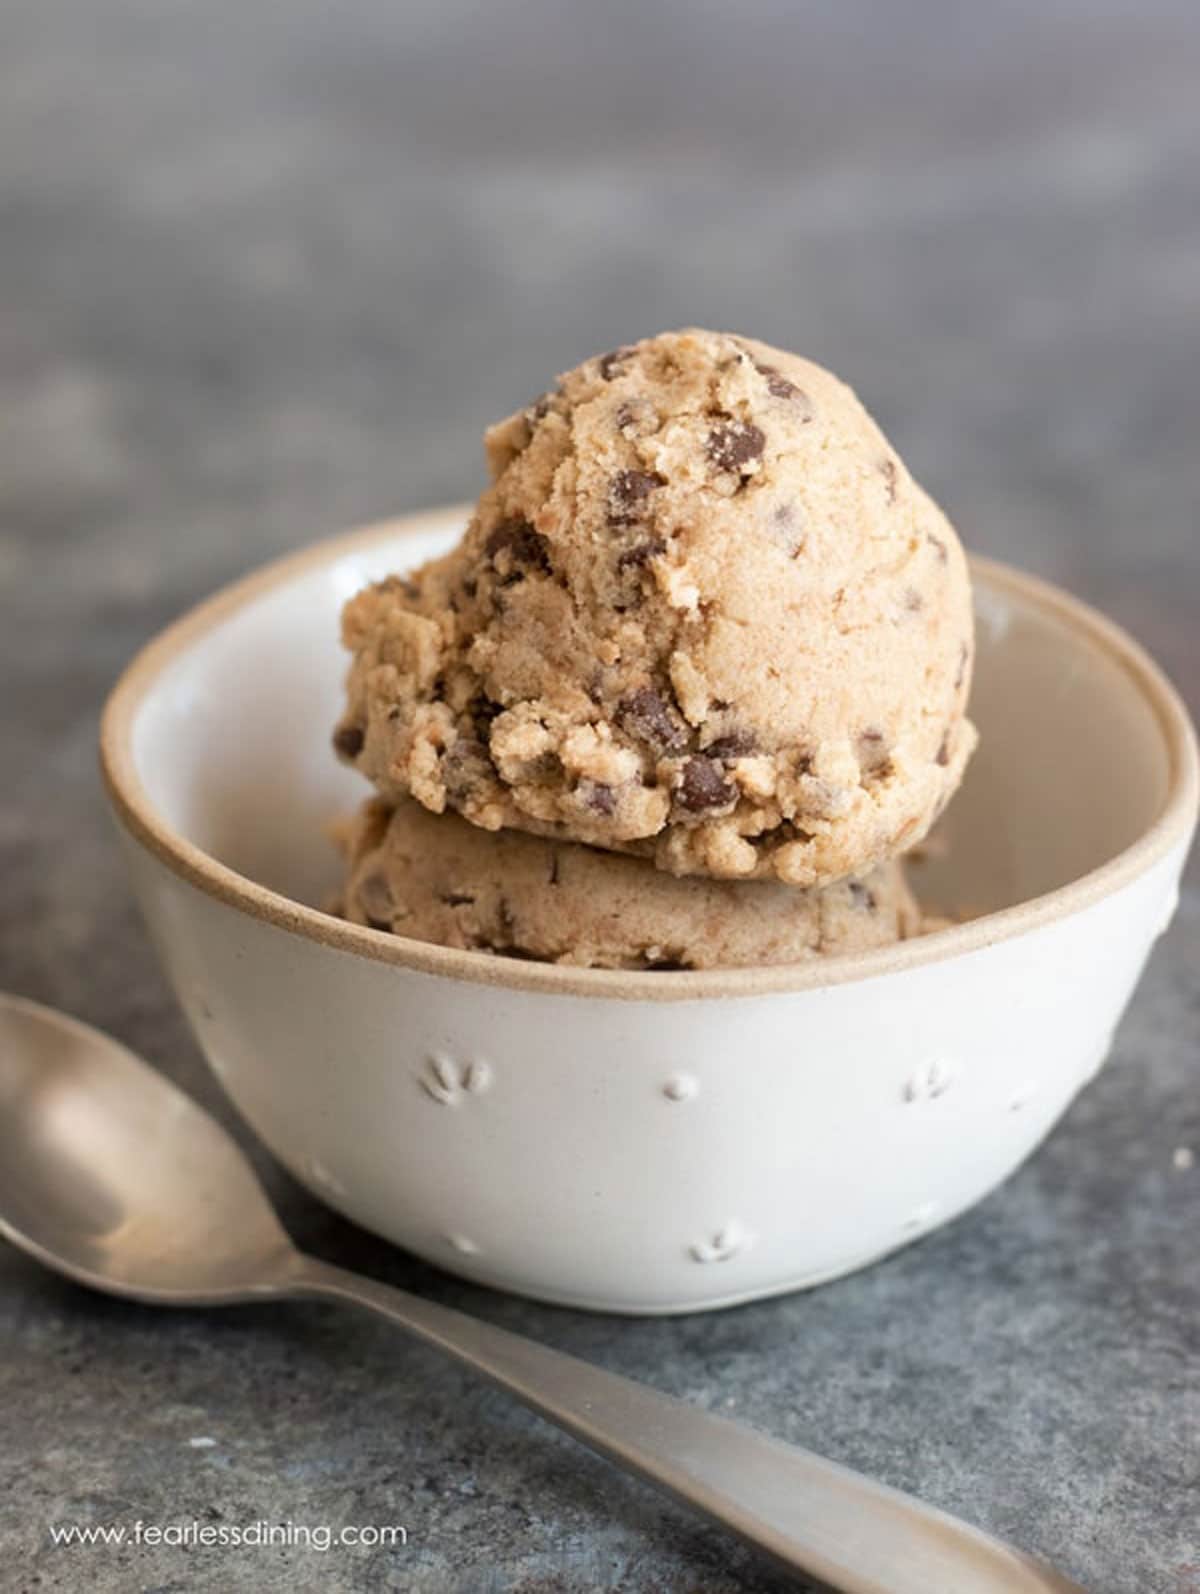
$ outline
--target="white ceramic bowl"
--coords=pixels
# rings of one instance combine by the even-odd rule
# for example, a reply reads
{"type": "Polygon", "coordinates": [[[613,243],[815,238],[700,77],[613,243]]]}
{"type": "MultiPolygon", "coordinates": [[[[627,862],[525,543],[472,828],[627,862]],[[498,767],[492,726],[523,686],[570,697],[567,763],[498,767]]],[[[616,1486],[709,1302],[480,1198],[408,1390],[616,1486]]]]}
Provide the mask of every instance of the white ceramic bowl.
{"type": "Polygon", "coordinates": [[[350,534],[274,565],[203,604],[152,643],[121,678],[104,715],[102,762],[139,898],[179,999],[216,1074],[266,1145],[320,1197],[366,1227],[467,1277],[565,1304],[635,1313],[710,1308],[819,1282],[861,1266],[954,1217],[997,1185],[1026,1157],[1101,1063],[1155,936],[1168,924],[1197,807],[1196,745],[1183,707],[1154,664],[1117,628],[1059,591],[998,565],[975,561],[979,644],[972,708],[983,743],[943,826],[947,856],[927,866],[920,886],[943,906],[984,916],[901,946],[787,968],[689,973],[582,972],[439,948],[344,924],[319,911],[338,873],[322,827],[365,795],[360,779],[335,763],[328,744],[342,689],[337,610],[362,583],[440,552],[461,530],[461,508],[350,534]]]}

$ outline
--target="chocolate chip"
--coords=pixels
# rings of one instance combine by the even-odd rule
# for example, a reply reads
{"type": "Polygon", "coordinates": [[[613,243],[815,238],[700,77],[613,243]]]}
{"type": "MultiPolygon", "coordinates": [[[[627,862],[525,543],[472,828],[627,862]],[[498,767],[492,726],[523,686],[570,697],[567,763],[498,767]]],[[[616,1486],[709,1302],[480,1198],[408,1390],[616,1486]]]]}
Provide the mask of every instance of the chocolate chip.
{"type": "Polygon", "coordinates": [[[680,806],[692,813],[725,806],[736,798],[736,789],[726,781],[719,765],[709,757],[695,756],[688,759],[683,767],[677,798],[680,806]]]}
{"type": "Polygon", "coordinates": [[[599,374],[604,381],[610,382],[623,373],[624,363],[635,351],[633,346],[624,345],[600,357],[598,363],[599,374]]]}
{"type": "Polygon", "coordinates": [[[927,542],[935,548],[939,561],[944,564],[948,561],[948,548],[946,542],[938,536],[932,533],[927,533],[927,542]]]}
{"type": "Polygon", "coordinates": [[[708,434],[707,451],[710,458],[720,470],[733,473],[760,459],[764,451],[766,439],[762,430],[752,423],[729,419],[714,427],[708,434]]]}
{"type": "Polygon", "coordinates": [[[756,363],[755,369],[766,379],[768,391],[775,397],[787,399],[796,395],[799,391],[796,385],[782,375],[777,368],[766,364],[756,363]]]}
{"type": "Polygon", "coordinates": [[[747,729],[737,729],[720,736],[706,745],[703,750],[708,757],[715,759],[732,760],[753,754],[758,749],[758,743],[754,734],[747,729]]]}
{"type": "Polygon", "coordinates": [[[460,735],[444,755],[442,762],[442,775],[448,795],[454,802],[461,802],[470,796],[473,788],[492,785],[496,778],[496,771],[489,754],[480,741],[460,735]]]}
{"type": "Polygon", "coordinates": [[[935,762],[940,766],[944,767],[948,765],[950,761],[950,732],[947,731],[942,740],[936,755],[935,756],[935,762]]]}
{"type": "Polygon", "coordinates": [[[640,507],[653,492],[666,484],[666,478],[656,472],[649,472],[637,470],[624,470],[616,474],[610,481],[608,519],[612,526],[629,526],[637,523],[642,517],[640,507]]]}
{"type": "Polygon", "coordinates": [[[617,722],[630,734],[660,750],[678,750],[687,744],[687,733],[671,712],[666,700],[654,687],[648,685],[636,689],[621,700],[617,708],[617,722]]]}
{"type": "Polygon", "coordinates": [[[849,892],[855,905],[867,911],[874,911],[878,905],[875,893],[860,881],[850,881],[848,885],[849,892]]]}
{"type": "MultiPolygon", "coordinates": [[[[548,573],[551,568],[547,540],[526,521],[519,518],[511,518],[498,524],[486,540],[485,551],[494,562],[500,553],[507,552],[514,566],[524,565],[540,569],[548,573]]],[[[514,569],[508,580],[521,580],[521,573],[514,569]]]]}
{"type": "Polygon", "coordinates": [[[579,790],[587,807],[599,814],[608,816],[614,813],[616,806],[616,795],[612,785],[588,780],[580,781],[579,790]]]}
{"type": "Polygon", "coordinates": [[[804,421],[812,420],[811,403],[806,393],[794,383],[787,378],[774,366],[763,363],[755,362],[755,369],[766,381],[768,392],[776,398],[792,401],[806,410],[804,421]]]}
{"type": "Polygon", "coordinates": [[[333,745],[338,754],[349,760],[356,759],[363,749],[366,734],[361,726],[354,724],[347,724],[338,727],[333,734],[333,745]]]}
{"type": "Polygon", "coordinates": [[[654,537],[638,543],[620,554],[617,561],[618,572],[623,572],[630,568],[639,568],[644,566],[653,558],[657,557],[666,551],[666,542],[659,538],[654,537]]]}
{"type": "Polygon", "coordinates": [[[897,501],[898,485],[898,470],[896,462],[890,458],[886,458],[880,466],[880,471],[884,479],[888,504],[893,504],[897,501]]]}

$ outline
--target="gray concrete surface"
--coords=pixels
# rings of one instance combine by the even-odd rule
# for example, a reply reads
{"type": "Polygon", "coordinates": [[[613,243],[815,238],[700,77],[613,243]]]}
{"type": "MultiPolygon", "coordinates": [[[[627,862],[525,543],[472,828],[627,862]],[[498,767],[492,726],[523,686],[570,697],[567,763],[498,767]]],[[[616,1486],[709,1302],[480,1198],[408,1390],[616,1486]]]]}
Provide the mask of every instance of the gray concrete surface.
{"type": "MultiPolygon", "coordinates": [[[[339,525],[476,491],[481,425],[586,353],[658,327],[694,321],[736,328],[810,352],[852,380],[972,544],[1063,580],[1131,625],[1200,702],[1200,162],[1200,17],[1184,0],[848,3],[388,0],[6,0],[0,32],[0,983],[103,1024],[216,1104],[127,896],[93,771],[96,711],[120,663],[167,618],[228,576],[339,525]]],[[[1175,929],[1159,947],[1106,1070],[1031,1164],[974,1213],[883,1265],[817,1292],[692,1320],[623,1322],[554,1311],[466,1288],[356,1233],[272,1173],[291,1227],[311,1245],[862,1467],[1062,1561],[1095,1594],[1188,1594],[1200,1589],[1200,990],[1200,900],[1194,868],[1175,929]]],[[[0,1250],[0,1589],[21,1590],[749,1591],[786,1586],[757,1561],[386,1329],[317,1308],[169,1317],[84,1296],[0,1250]],[[401,1523],[410,1544],[392,1553],[54,1549],[51,1523],[126,1524],[144,1521],[401,1523]]]]}

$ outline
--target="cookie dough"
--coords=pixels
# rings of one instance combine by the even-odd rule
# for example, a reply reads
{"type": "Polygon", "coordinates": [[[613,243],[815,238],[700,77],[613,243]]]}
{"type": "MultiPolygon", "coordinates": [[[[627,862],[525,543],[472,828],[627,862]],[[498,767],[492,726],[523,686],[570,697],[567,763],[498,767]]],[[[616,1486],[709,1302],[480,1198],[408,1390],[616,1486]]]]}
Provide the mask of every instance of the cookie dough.
{"type": "Polygon", "coordinates": [[[437,944],[586,967],[671,969],[791,963],[817,956],[869,949],[920,933],[919,914],[898,860],[881,866],[862,882],[846,881],[822,890],[801,890],[772,881],[742,882],[674,878],[636,859],[514,831],[491,835],[454,814],[436,816],[413,801],[402,801],[393,812],[383,800],[372,799],[349,826],[343,839],[349,871],[339,911],[351,921],[437,944]]]}
{"type": "Polygon", "coordinates": [[[920,840],[958,785],[976,737],[964,715],[974,650],[966,559],[953,529],[909,473],[849,388],[813,363],[740,337],[695,330],[661,335],[585,362],[533,405],[490,429],[485,442],[494,484],[483,495],[462,541],[449,555],[365,590],[346,606],[342,634],[352,655],[346,708],[334,744],[393,803],[408,795],[436,814],[454,808],[480,828],[517,828],[649,856],[667,872],[725,877],[773,876],[804,888],[860,875],[920,840]]]}

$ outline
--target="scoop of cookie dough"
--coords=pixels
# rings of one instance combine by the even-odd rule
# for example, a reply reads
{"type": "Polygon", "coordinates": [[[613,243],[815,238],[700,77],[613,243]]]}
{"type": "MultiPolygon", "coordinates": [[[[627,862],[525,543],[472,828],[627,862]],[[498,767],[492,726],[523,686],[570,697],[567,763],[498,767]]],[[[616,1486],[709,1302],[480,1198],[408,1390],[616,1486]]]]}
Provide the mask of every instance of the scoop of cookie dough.
{"type": "Polygon", "coordinates": [[[919,914],[897,860],[881,866],[863,881],[845,881],[824,889],[802,890],[773,881],[754,882],[675,878],[640,860],[514,831],[492,835],[452,814],[437,816],[408,799],[393,809],[373,798],[353,821],[344,838],[349,870],[339,911],[352,921],[437,944],[586,967],[629,968],[704,968],[787,963],[885,945],[921,932],[919,914]]]}
{"type": "Polygon", "coordinates": [[[804,887],[860,875],[919,840],[957,787],[976,736],[964,715],[974,647],[966,560],[951,525],[917,485],[849,388],[815,364],[742,338],[697,330],[663,334],[583,363],[530,407],[489,430],[485,441],[493,479],[457,548],[406,578],[391,578],[359,594],[344,611],[344,639],[353,656],[337,747],[393,802],[408,794],[435,813],[451,807],[484,829],[515,828],[648,855],[669,873],[775,877],[804,887]]]}

